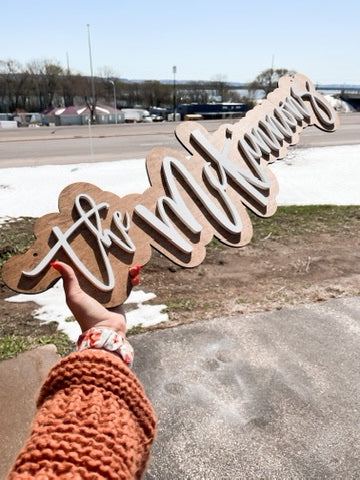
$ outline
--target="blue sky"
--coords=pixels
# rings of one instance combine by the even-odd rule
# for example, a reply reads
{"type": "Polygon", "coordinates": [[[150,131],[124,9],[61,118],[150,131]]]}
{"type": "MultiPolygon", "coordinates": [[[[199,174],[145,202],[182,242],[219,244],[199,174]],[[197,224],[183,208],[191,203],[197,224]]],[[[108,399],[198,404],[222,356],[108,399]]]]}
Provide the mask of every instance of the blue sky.
{"type": "Polygon", "coordinates": [[[68,60],[72,71],[90,74],[87,23],[90,27],[93,68],[95,74],[108,73],[131,79],[161,79],[172,78],[172,66],[177,65],[176,78],[180,80],[211,80],[220,77],[227,81],[248,82],[273,63],[275,68],[283,67],[304,73],[317,83],[335,83],[360,84],[360,64],[357,51],[360,44],[360,2],[356,0],[337,2],[323,1],[243,0],[140,0],[136,1],[112,0],[63,0],[58,2],[18,0],[14,2],[9,0],[1,4],[2,17],[0,59],[15,59],[24,65],[34,59],[56,60],[65,68],[68,60]]]}

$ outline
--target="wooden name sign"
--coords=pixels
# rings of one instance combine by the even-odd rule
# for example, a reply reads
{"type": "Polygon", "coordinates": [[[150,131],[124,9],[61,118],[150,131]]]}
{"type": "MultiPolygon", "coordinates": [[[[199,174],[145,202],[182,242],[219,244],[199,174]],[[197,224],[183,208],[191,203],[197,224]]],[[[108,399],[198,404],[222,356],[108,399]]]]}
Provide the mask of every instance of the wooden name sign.
{"type": "MultiPolygon", "coordinates": [[[[238,123],[222,125],[212,136],[197,122],[185,122],[178,125],[175,134],[191,155],[186,156],[172,149],[159,147],[152,149],[145,160],[151,186],[144,193],[128,195],[122,198],[88,183],[71,184],[62,191],[59,198],[59,213],[50,213],[37,220],[34,231],[37,240],[26,253],[11,258],[3,267],[3,278],[9,287],[19,292],[32,293],[46,290],[58,280],[59,274],[48,265],[55,260],[70,262],[76,270],[82,288],[108,307],[124,302],[130,291],[128,268],[136,264],[144,265],[151,257],[152,246],[174,262],[185,267],[194,267],[202,262],[206,253],[206,246],[214,236],[227,245],[237,247],[247,244],[252,237],[252,227],[247,208],[263,217],[272,216],[276,209],[277,181],[267,164],[285,156],[289,146],[298,142],[301,130],[311,124],[329,132],[335,130],[338,124],[337,114],[323,96],[316,91],[311,81],[303,75],[298,74],[293,77],[282,77],[276,90],[269,94],[264,102],[250,111],[238,123]]],[[[136,188],[135,179],[129,178],[136,188]]],[[[113,174],[123,175],[121,171],[113,174]]]]}

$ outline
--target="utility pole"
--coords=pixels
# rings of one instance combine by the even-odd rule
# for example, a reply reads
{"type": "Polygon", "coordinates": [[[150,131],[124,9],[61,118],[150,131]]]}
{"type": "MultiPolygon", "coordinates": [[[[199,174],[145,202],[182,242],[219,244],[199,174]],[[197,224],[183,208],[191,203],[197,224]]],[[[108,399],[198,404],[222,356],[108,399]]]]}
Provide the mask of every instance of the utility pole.
{"type": "Polygon", "coordinates": [[[87,24],[88,36],[89,60],[90,64],[91,81],[92,95],[91,120],[92,121],[90,122],[95,123],[96,115],[96,110],[95,91],[94,78],[93,74],[92,55],[91,47],[90,30],[90,26],[91,25],[87,24]]]}
{"type": "Polygon", "coordinates": [[[176,77],[177,67],[175,66],[172,67],[173,77],[173,120],[175,123],[176,117],[176,77]]]}
{"type": "Polygon", "coordinates": [[[113,86],[114,103],[114,105],[115,113],[114,111],[115,117],[115,121],[116,125],[118,123],[117,120],[117,113],[116,109],[117,111],[116,95],[116,91],[115,82],[112,80],[110,80],[109,83],[111,83],[113,86]]]}
{"type": "Polygon", "coordinates": [[[66,53],[67,65],[67,75],[71,74],[70,73],[69,59],[69,55],[67,51],[66,53]]]}

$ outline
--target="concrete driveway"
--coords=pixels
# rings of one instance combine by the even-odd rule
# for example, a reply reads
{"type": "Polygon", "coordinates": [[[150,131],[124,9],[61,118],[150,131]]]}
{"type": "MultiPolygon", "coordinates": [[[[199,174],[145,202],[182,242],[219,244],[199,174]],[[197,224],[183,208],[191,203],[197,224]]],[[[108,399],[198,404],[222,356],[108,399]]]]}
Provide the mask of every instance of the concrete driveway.
{"type": "Polygon", "coordinates": [[[159,430],[149,470],[145,478],[160,480],[311,479],[360,479],[360,366],[360,298],[349,298],[308,305],[295,309],[218,319],[167,330],[162,330],[135,337],[132,342],[137,353],[136,370],[153,402],[159,418],[159,430]]]}

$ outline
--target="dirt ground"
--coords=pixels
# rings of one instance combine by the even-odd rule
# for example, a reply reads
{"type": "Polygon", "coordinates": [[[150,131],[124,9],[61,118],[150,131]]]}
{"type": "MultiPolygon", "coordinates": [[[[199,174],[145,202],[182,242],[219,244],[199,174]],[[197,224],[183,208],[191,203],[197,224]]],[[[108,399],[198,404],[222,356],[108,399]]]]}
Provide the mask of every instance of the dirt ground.
{"type": "Polygon", "coordinates": [[[239,249],[220,247],[209,251],[204,263],[194,269],[187,269],[175,266],[158,254],[153,256],[149,265],[145,267],[143,287],[157,293],[156,303],[166,303],[169,307],[172,323],[185,323],[195,320],[253,312],[280,309],[306,302],[320,302],[331,298],[360,295],[360,243],[359,236],[345,232],[339,235],[317,234],[274,239],[270,237],[239,249]]]}
{"type": "MultiPolygon", "coordinates": [[[[157,296],[153,303],[167,304],[170,321],[166,326],[217,317],[253,312],[274,310],[309,302],[320,302],[331,298],[360,295],[360,225],[355,229],[353,224],[351,230],[345,227],[336,233],[306,232],[293,235],[287,234],[274,236],[269,234],[242,248],[231,248],[218,244],[209,248],[205,261],[199,266],[193,269],[187,269],[175,265],[158,253],[154,252],[150,261],[144,268],[142,274],[143,279],[140,288],[154,292],[157,296]]],[[[26,335],[27,328],[34,329],[34,323],[30,321],[36,305],[32,303],[9,303],[4,299],[14,294],[0,281],[0,316],[7,335],[20,330],[26,335]]]]}

